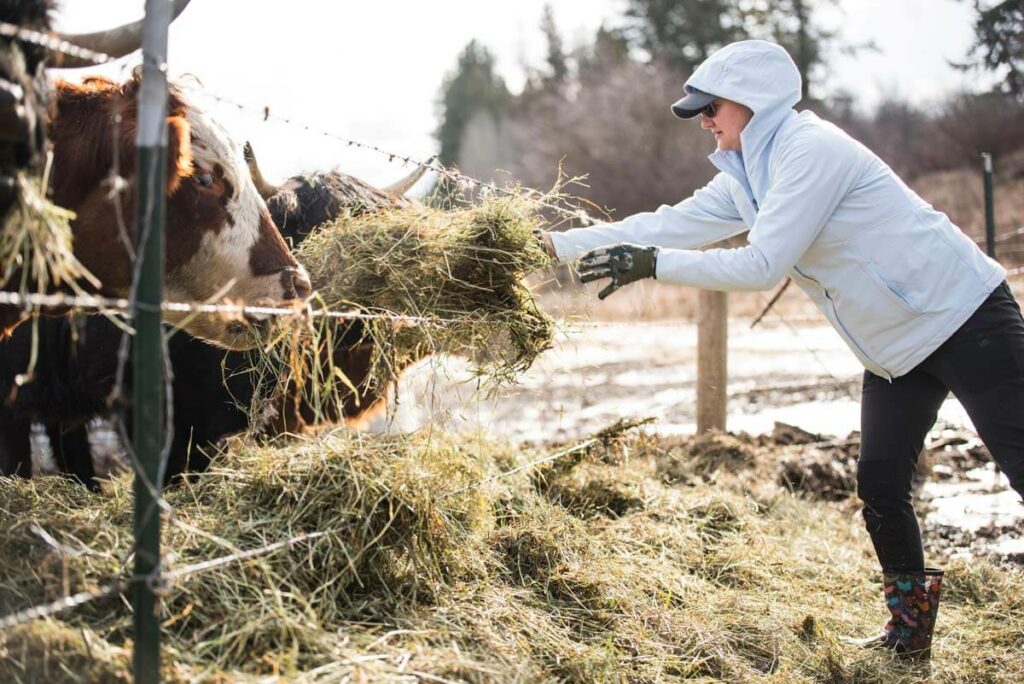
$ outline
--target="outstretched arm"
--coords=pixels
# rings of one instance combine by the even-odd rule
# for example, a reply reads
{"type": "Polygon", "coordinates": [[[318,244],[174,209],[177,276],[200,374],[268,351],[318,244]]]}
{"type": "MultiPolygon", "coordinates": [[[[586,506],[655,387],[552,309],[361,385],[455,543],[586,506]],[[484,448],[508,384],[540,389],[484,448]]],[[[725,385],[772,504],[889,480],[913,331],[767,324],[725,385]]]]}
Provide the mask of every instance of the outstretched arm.
{"type": "Polygon", "coordinates": [[[729,291],[770,289],[781,281],[817,237],[846,193],[852,188],[859,174],[860,166],[854,149],[835,148],[813,138],[794,144],[779,161],[779,170],[765,197],[756,221],[748,236],[749,244],[741,248],[698,251],[679,249],[663,249],[658,254],[657,275],[658,280],[708,289],[729,291]]]}
{"type": "Polygon", "coordinates": [[[572,261],[596,248],[613,244],[624,243],[690,249],[713,243],[743,232],[747,229],[735,207],[728,186],[730,179],[720,172],[709,184],[675,206],[664,205],[654,212],[638,213],[618,222],[548,234],[557,258],[562,261],[572,261]]]}

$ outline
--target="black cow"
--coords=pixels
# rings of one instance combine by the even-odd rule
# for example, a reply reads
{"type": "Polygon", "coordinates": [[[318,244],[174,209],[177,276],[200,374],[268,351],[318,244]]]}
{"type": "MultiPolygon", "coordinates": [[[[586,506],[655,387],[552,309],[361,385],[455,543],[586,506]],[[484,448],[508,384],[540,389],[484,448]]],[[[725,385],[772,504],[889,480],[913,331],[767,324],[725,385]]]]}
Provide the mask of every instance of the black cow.
{"type": "MultiPolygon", "coordinates": [[[[31,424],[36,421],[45,427],[58,469],[94,490],[98,489],[88,440],[87,425],[93,418],[120,415],[127,433],[131,435],[130,389],[132,385],[131,363],[124,365],[122,391],[117,393],[118,359],[124,334],[121,328],[99,315],[70,318],[42,318],[17,328],[9,339],[0,343],[0,433],[0,474],[31,476],[31,424]],[[30,366],[33,344],[38,344],[36,365],[29,375],[24,375],[30,366]]],[[[249,426],[245,412],[237,407],[233,398],[251,399],[253,388],[244,352],[228,352],[180,332],[168,339],[168,350],[175,376],[172,385],[175,428],[168,462],[167,479],[173,478],[185,470],[204,470],[209,463],[205,452],[190,447],[206,449],[223,436],[245,430],[249,426]]]]}
{"type": "Polygon", "coordinates": [[[41,318],[18,328],[10,338],[0,344],[0,474],[31,476],[31,425],[33,421],[42,423],[47,430],[59,468],[87,484],[93,485],[92,461],[80,461],[77,456],[83,449],[89,453],[85,425],[92,417],[109,413],[108,396],[115,383],[120,334],[108,334],[108,328],[116,333],[121,331],[107,320],[97,317],[41,318]],[[31,369],[33,344],[38,344],[35,366],[31,369]],[[65,461],[64,453],[72,453],[72,461],[65,461]]]}
{"type": "MultiPolygon", "coordinates": [[[[86,430],[88,421],[120,409],[130,435],[131,413],[113,402],[122,330],[108,320],[95,316],[82,321],[38,319],[39,363],[31,381],[19,385],[16,378],[28,367],[33,334],[31,325],[21,326],[7,342],[0,342],[0,474],[31,475],[30,431],[33,420],[45,426],[59,470],[97,490],[86,430]]],[[[244,408],[252,402],[258,385],[248,353],[226,351],[179,332],[171,337],[167,346],[173,372],[173,435],[166,474],[167,482],[186,471],[201,472],[209,466],[209,456],[220,440],[253,427],[244,408]]],[[[369,211],[383,207],[405,205],[410,201],[336,171],[292,178],[278,188],[265,183],[247,147],[253,175],[282,234],[297,246],[315,227],[345,211],[369,211]]],[[[333,362],[361,392],[339,396],[337,402],[322,408],[317,420],[359,420],[383,404],[383,393],[367,384],[374,344],[365,339],[360,321],[340,322],[334,334],[333,362]]],[[[260,427],[266,433],[294,432],[315,419],[312,410],[298,389],[290,386],[277,403],[277,414],[260,427]]],[[[404,193],[423,171],[389,188],[404,193]]],[[[125,373],[123,387],[131,388],[130,372],[125,373]]]]}
{"type": "MultiPolygon", "coordinates": [[[[20,169],[37,174],[41,171],[45,146],[45,127],[48,91],[43,69],[47,53],[44,48],[8,38],[0,38],[0,175],[0,222],[17,201],[17,186],[14,178],[20,169]]],[[[6,0],[0,3],[0,20],[41,32],[49,31],[53,4],[51,0],[36,0],[31,2],[6,0]]]]}

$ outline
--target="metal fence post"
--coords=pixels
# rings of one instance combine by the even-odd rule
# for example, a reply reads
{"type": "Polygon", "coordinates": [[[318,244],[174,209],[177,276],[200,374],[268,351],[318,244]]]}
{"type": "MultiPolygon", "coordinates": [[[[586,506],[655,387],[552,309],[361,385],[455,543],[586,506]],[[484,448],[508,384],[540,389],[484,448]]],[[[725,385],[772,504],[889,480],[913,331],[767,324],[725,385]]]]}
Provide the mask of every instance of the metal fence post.
{"type": "Polygon", "coordinates": [[[986,227],[986,249],[988,256],[996,259],[995,219],[994,214],[993,183],[993,165],[991,153],[983,153],[984,183],[984,192],[986,227]]]}
{"type": "Polygon", "coordinates": [[[159,602],[156,593],[160,569],[160,514],[158,503],[160,484],[160,458],[163,445],[164,390],[161,315],[162,287],[164,275],[164,226],[167,144],[166,118],[168,91],[166,68],[168,29],[171,19],[171,3],[167,0],[147,0],[143,37],[143,67],[138,110],[137,156],[138,182],[135,233],[137,263],[136,268],[134,315],[135,327],[133,385],[134,426],[132,440],[137,462],[134,491],[135,576],[140,579],[133,584],[134,632],[133,670],[136,683],[147,683],[160,681],[160,637],[159,602]]]}

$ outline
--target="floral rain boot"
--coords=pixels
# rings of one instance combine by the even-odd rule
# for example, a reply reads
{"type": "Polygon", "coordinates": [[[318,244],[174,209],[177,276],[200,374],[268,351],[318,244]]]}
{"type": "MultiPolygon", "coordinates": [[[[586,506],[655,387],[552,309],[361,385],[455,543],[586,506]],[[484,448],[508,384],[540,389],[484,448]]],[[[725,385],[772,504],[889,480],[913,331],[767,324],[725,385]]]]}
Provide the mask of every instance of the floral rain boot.
{"type": "Polygon", "coordinates": [[[939,604],[943,574],[942,570],[927,568],[922,572],[883,572],[884,596],[891,616],[878,636],[855,641],[859,646],[889,648],[902,658],[922,661],[930,659],[932,637],[939,604]]]}

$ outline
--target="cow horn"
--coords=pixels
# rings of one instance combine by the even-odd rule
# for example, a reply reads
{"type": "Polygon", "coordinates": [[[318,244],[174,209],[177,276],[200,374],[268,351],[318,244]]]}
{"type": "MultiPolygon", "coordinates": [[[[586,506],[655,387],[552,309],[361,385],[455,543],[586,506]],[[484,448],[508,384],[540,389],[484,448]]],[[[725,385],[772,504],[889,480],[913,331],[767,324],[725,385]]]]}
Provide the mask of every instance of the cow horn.
{"type": "MultiPolygon", "coordinates": [[[[140,48],[142,43],[144,20],[140,19],[113,29],[91,33],[75,34],[54,33],[55,37],[80,47],[103,53],[115,58],[126,55],[140,48]]],[[[76,68],[96,65],[93,61],[61,53],[54,53],[50,66],[57,68],[76,68]]],[[[190,0],[172,0],[172,21],[178,17],[189,4],[190,0]]]]}
{"type": "Polygon", "coordinates": [[[251,143],[247,141],[244,146],[243,154],[248,166],[254,183],[260,195],[266,200],[280,192],[280,188],[271,184],[265,180],[259,168],[251,143]]]}
{"type": "Polygon", "coordinates": [[[410,174],[396,182],[384,188],[383,191],[389,194],[400,196],[405,195],[425,174],[437,158],[433,156],[427,163],[419,166],[410,174]]]}

